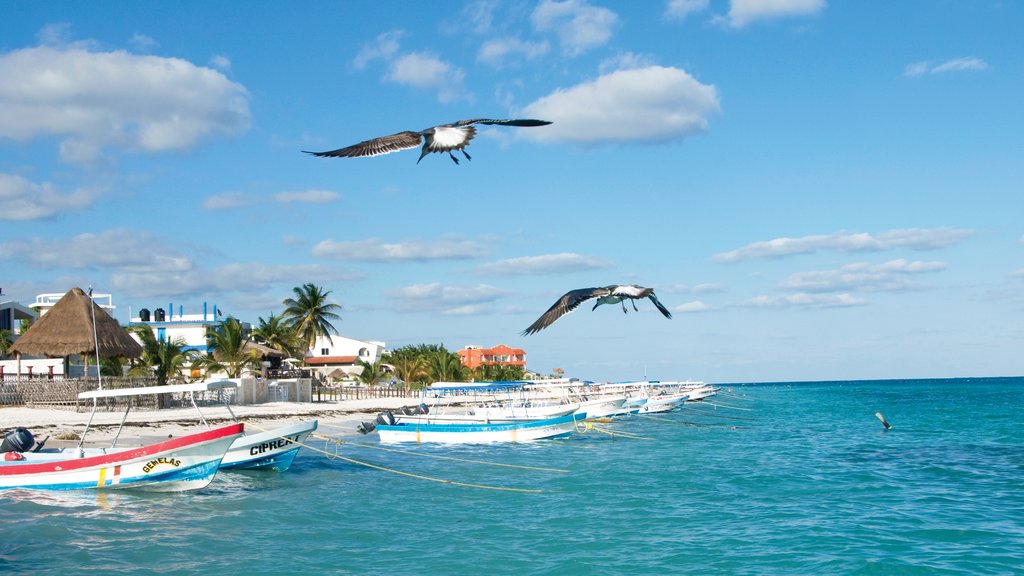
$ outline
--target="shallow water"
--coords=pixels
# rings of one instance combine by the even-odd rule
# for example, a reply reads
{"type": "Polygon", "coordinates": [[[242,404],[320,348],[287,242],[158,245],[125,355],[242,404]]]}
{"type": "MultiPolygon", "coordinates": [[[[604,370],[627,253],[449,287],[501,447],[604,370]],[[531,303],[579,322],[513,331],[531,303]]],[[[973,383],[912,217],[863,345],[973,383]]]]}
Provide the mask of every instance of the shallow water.
{"type": "Polygon", "coordinates": [[[426,574],[879,573],[1021,573],[1024,560],[1024,378],[739,385],[730,386],[711,404],[689,405],[676,414],[635,417],[567,438],[528,445],[400,447],[415,454],[381,451],[372,436],[343,438],[366,446],[311,444],[356,461],[430,478],[501,488],[541,490],[528,493],[447,484],[371,468],[304,449],[288,473],[223,473],[205,490],[188,494],[0,492],[0,574],[66,574],[98,569],[103,573],[208,574],[426,574]],[[431,458],[437,456],[561,469],[569,472],[541,471],[431,458]],[[880,410],[894,428],[886,432],[873,414],[880,410]]]}

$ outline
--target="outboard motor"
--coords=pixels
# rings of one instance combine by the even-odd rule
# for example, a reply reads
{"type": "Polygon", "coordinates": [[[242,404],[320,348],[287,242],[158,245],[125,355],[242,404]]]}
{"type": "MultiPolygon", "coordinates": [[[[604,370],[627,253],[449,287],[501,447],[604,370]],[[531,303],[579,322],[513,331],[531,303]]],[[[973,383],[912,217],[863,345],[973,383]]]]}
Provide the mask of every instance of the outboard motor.
{"type": "Polygon", "coordinates": [[[13,452],[29,452],[35,443],[35,439],[30,431],[23,427],[18,427],[8,432],[4,437],[2,443],[0,443],[0,453],[13,452]]]}
{"type": "Polygon", "coordinates": [[[395,425],[396,421],[394,416],[392,412],[387,411],[385,412],[379,413],[376,419],[377,424],[391,425],[395,425]]]}
{"type": "Polygon", "coordinates": [[[356,431],[363,435],[371,433],[375,430],[376,426],[376,422],[366,422],[364,421],[357,425],[356,431]]]}

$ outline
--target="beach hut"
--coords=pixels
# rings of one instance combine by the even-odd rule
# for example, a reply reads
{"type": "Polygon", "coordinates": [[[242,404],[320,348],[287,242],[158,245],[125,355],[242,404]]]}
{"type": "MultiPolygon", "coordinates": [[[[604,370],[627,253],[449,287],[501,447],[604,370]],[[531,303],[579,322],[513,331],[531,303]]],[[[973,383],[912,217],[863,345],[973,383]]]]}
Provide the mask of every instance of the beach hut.
{"type": "Polygon", "coordinates": [[[22,354],[55,358],[62,357],[65,361],[65,375],[69,356],[76,355],[95,357],[97,341],[101,358],[123,357],[128,358],[138,358],[143,352],[142,346],[130,336],[126,330],[81,289],[76,287],[72,289],[20,336],[10,349],[20,358],[22,354]]]}

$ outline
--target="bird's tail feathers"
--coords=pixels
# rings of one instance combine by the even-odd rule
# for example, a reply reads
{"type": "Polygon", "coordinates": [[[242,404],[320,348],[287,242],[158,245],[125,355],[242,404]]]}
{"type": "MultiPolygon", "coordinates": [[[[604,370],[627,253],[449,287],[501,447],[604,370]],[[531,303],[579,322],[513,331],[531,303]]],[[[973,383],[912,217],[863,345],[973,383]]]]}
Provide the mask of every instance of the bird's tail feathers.
{"type": "Polygon", "coordinates": [[[648,297],[666,318],[670,319],[672,318],[672,314],[656,297],[653,293],[648,297]]]}

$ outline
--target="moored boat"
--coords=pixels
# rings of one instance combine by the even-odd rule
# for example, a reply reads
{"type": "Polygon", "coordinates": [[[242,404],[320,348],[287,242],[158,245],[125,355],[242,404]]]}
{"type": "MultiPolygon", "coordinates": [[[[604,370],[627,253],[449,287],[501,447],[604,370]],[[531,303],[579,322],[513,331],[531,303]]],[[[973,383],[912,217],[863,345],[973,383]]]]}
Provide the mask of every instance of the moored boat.
{"type": "MultiPolygon", "coordinates": [[[[308,420],[270,430],[246,433],[236,439],[228,449],[220,465],[222,470],[249,470],[286,471],[294,460],[299,450],[309,436],[318,426],[318,420],[308,420]]],[[[195,400],[195,393],[214,392],[238,387],[240,382],[233,380],[216,380],[166,386],[110,389],[85,392],[78,396],[84,399],[121,397],[173,393],[187,394],[192,405],[196,410],[201,424],[209,428],[204,415],[195,400]]],[[[226,398],[222,398],[223,405],[233,420],[237,419],[226,398]]],[[[130,402],[126,411],[126,416],[131,407],[130,402]]]]}
{"type": "Polygon", "coordinates": [[[495,422],[445,422],[441,421],[429,422],[396,420],[392,423],[376,423],[376,430],[382,443],[412,442],[460,443],[527,442],[545,439],[564,437],[572,434],[576,429],[577,423],[585,419],[586,415],[569,414],[552,418],[495,422]]]}
{"type": "Polygon", "coordinates": [[[244,424],[236,423],[230,425],[172,439],[141,447],[123,448],[69,448],[37,449],[24,452],[7,452],[0,464],[0,488],[26,488],[52,490],[96,489],[118,489],[131,488],[149,491],[174,492],[203,488],[212,481],[225,454],[232,442],[244,432],[244,424]]]}

